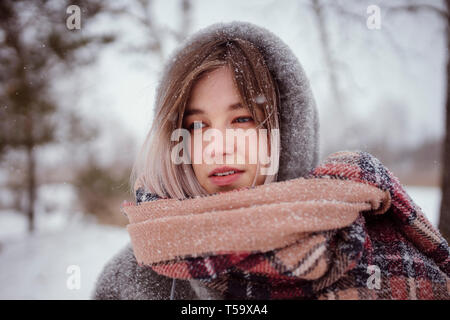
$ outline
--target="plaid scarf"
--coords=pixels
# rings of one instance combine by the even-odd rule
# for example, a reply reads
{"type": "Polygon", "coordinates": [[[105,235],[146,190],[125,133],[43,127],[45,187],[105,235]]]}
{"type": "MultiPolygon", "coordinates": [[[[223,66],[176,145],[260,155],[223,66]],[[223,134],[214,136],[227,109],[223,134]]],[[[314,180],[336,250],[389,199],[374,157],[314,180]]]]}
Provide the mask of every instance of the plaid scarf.
{"type": "Polygon", "coordinates": [[[328,157],[324,162],[309,173],[306,177],[183,200],[161,199],[141,188],[137,190],[137,205],[127,204],[122,209],[131,221],[127,228],[131,238],[134,252],[139,265],[151,268],[158,273],[173,278],[199,280],[205,285],[220,292],[227,299],[449,299],[449,285],[450,261],[448,244],[426,218],[421,210],[406,193],[396,177],[374,157],[365,152],[337,152],[328,157]]]}

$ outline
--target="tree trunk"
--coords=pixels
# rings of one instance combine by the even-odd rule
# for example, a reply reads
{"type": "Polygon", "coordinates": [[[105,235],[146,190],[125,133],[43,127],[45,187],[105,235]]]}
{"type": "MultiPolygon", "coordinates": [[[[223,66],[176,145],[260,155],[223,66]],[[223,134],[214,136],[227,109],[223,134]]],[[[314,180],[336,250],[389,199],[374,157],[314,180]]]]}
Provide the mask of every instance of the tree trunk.
{"type": "Polygon", "coordinates": [[[328,32],[326,26],[326,19],[323,4],[318,0],[312,0],[312,9],[316,19],[317,27],[320,37],[320,41],[324,58],[328,73],[329,79],[329,83],[334,102],[334,107],[336,111],[341,118],[342,121],[347,119],[346,111],[343,104],[342,99],[343,101],[341,92],[339,88],[339,83],[336,63],[332,51],[331,47],[331,43],[328,32]]]}
{"type": "Polygon", "coordinates": [[[30,233],[34,231],[34,208],[36,191],[35,174],[35,157],[34,152],[32,146],[27,146],[27,164],[28,170],[27,174],[28,202],[27,214],[28,218],[28,229],[30,233]]]}
{"type": "MultiPolygon", "coordinates": [[[[450,48],[450,15],[448,15],[446,23],[447,58],[447,83],[446,112],[445,135],[442,160],[443,164],[443,169],[441,185],[442,185],[442,197],[439,224],[439,228],[441,233],[448,242],[450,242],[450,58],[448,51],[450,48]]],[[[446,0],[447,13],[448,11],[450,14],[450,0],[446,0]]]]}
{"type": "Polygon", "coordinates": [[[36,181],[35,177],[36,173],[36,160],[34,150],[35,143],[33,133],[33,118],[30,110],[26,118],[27,123],[26,127],[27,133],[26,154],[27,160],[27,173],[26,177],[27,185],[28,206],[27,208],[28,226],[28,230],[31,234],[34,231],[35,227],[34,219],[35,215],[34,209],[36,196],[36,181]]]}
{"type": "Polygon", "coordinates": [[[192,20],[191,22],[192,15],[191,10],[192,12],[192,5],[191,0],[182,0],[181,7],[181,27],[178,34],[179,34],[179,39],[178,39],[180,42],[184,40],[188,35],[191,28],[192,20]]]}

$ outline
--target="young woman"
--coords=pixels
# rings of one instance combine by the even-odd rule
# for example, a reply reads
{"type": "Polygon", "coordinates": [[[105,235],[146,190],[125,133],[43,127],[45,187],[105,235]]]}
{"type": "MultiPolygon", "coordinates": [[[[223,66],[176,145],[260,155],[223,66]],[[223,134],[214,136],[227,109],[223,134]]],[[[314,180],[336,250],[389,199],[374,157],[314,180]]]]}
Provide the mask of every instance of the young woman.
{"type": "MultiPolygon", "coordinates": [[[[228,248],[232,251],[242,245],[252,252],[275,244],[263,242],[270,237],[271,225],[264,231],[251,229],[252,222],[261,219],[261,226],[272,218],[280,231],[273,234],[274,239],[296,221],[277,226],[276,210],[291,212],[280,205],[285,197],[294,192],[296,185],[278,184],[279,189],[273,191],[275,216],[264,210],[250,221],[233,210],[234,219],[231,214],[211,216],[213,220],[203,238],[196,238],[202,231],[201,226],[207,226],[212,220],[182,220],[202,206],[205,212],[238,208],[248,201],[248,207],[259,202],[270,201],[271,191],[260,187],[277,182],[294,181],[307,175],[318,165],[318,116],[313,96],[304,71],[294,54],[283,41],[266,29],[244,22],[214,24],[194,34],[176,50],[165,65],[157,91],[153,124],[133,169],[132,182],[136,196],[136,216],[129,214],[131,224],[128,228],[133,242],[117,254],[106,266],[99,278],[93,297],[97,299],[215,299],[239,297],[288,297],[269,282],[261,286],[252,280],[255,271],[246,265],[241,278],[233,282],[224,271],[224,281],[208,268],[218,269],[223,257],[211,255],[213,249],[228,248]],[[169,260],[170,253],[179,258],[184,251],[186,257],[184,265],[174,264],[159,269],[146,267],[144,262],[169,260]],[[205,266],[214,285],[207,285],[194,264],[205,266]],[[209,258],[201,260],[193,248],[211,253],[209,258]],[[257,194],[240,197],[242,192],[259,186],[257,194]],[[167,222],[157,226],[156,216],[164,214],[167,222]],[[194,137],[206,135],[208,131],[217,134],[211,139],[194,137]],[[226,132],[230,129],[237,137],[230,142],[226,132]],[[223,223],[216,233],[211,232],[219,223],[223,223]],[[177,213],[182,213],[177,220],[169,220],[177,213]],[[248,291],[237,289],[244,282],[248,291]],[[149,253],[148,242],[155,246],[149,253]],[[247,230],[240,239],[240,229],[247,230]],[[150,214],[143,209],[156,211],[150,214]],[[245,135],[253,131],[256,135],[245,135]]],[[[324,256],[308,267],[299,262],[306,273],[300,281],[317,276],[317,289],[302,289],[300,294],[294,286],[288,290],[293,297],[319,297],[318,291],[326,289],[337,279],[322,281],[316,274],[324,273],[327,258],[324,256]]],[[[314,233],[331,221],[328,215],[319,229],[306,226],[312,237],[294,241],[303,244],[296,249],[301,260],[311,264],[310,255],[321,257],[324,251],[317,244],[327,245],[334,244],[327,235],[320,241],[314,233]],[[313,254],[305,252],[306,247],[317,251],[313,254]]],[[[252,261],[268,260],[262,273],[272,274],[267,265],[273,264],[277,253],[271,251],[271,255],[259,256],[252,261]]],[[[364,194],[379,195],[378,202],[389,203],[389,194],[370,189],[364,194]]],[[[323,185],[317,191],[327,197],[342,186],[325,191],[327,187],[323,185]]],[[[281,238],[277,244],[290,242],[290,256],[293,252],[292,239],[281,238]]],[[[336,197],[340,200],[350,194],[358,194],[354,185],[351,192],[336,197]]],[[[316,187],[309,185],[302,189],[305,195],[316,187]]],[[[304,216],[299,230],[305,226],[308,216],[304,216]]],[[[286,268],[278,270],[279,263],[275,269],[286,276],[286,268]]],[[[343,212],[333,207],[338,217],[343,212]]]]}

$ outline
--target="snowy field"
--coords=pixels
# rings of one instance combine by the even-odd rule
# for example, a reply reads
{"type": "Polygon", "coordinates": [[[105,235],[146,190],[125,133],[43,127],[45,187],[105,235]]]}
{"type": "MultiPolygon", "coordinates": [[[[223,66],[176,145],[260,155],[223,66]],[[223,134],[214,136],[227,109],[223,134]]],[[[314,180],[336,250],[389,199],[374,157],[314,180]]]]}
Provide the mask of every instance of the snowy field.
{"type": "MultiPolygon", "coordinates": [[[[124,228],[111,227],[99,225],[79,214],[42,214],[37,217],[37,232],[31,236],[26,234],[26,217],[12,212],[0,212],[0,299],[90,299],[96,278],[106,262],[130,240],[124,228]],[[69,289],[67,284],[72,275],[68,273],[68,267],[74,265],[80,268],[80,289],[69,289]]],[[[438,224],[441,191],[437,188],[413,187],[406,187],[407,191],[413,199],[424,211],[434,226],[438,224]]]]}
{"type": "Polygon", "coordinates": [[[31,235],[26,235],[26,221],[23,217],[16,214],[1,212],[0,217],[1,230],[5,229],[7,236],[0,238],[0,299],[89,299],[94,283],[104,264],[117,251],[129,241],[125,228],[102,226],[88,220],[76,219],[65,225],[48,227],[31,235]],[[69,290],[67,282],[73,273],[68,267],[72,265],[78,266],[80,273],[80,288],[69,290]],[[13,235],[11,230],[22,231],[13,235]]]}

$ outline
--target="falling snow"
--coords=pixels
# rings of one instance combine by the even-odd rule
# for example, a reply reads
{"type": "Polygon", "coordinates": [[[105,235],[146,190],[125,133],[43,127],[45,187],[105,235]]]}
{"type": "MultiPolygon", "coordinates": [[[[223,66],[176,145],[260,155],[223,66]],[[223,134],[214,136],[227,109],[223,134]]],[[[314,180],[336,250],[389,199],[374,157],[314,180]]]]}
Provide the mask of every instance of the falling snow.
{"type": "MultiPolygon", "coordinates": [[[[234,21],[230,23],[217,23],[201,30],[183,42],[173,53],[164,67],[160,81],[158,85],[156,101],[164,101],[160,98],[167,90],[170,80],[168,76],[176,63],[184,63],[183,57],[190,51],[209,41],[221,38],[225,39],[240,38],[248,40],[261,49],[267,64],[277,82],[280,92],[281,150],[278,177],[278,181],[284,181],[304,176],[319,164],[319,155],[318,137],[319,131],[318,116],[314,99],[309,82],[300,63],[289,47],[279,38],[269,31],[252,24],[234,21]]],[[[137,271],[137,265],[130,245],[109,261],[99,279],[97,289],[98,297],[105,298],[137,299],[141,298],[156,299],[166,298],[172,282],[159,278],[148,270],[145,272],[137,271]],[[140,288],[152,285],[153,291],[145,290],[139,291],[138,284],[140,288]]],[[[266,103],[265,96],[256,97],[256,103],[266,103]]],[[[304,216],[317,224],[314,212],[310,212],[310,216],[304,216]]],[[[154,112],[157,112],[160,106],[156,105],[154,112]]],[[[209,298],[207,292],[203,298],[209,298]]],[[[201,239],[198,241],[208,241],[208,239],[201,239]]],[[[267,238],[272,235],[268,231],[267,238]]],[[[291,221],[297,220],[293,216],[291,221]]]]}

